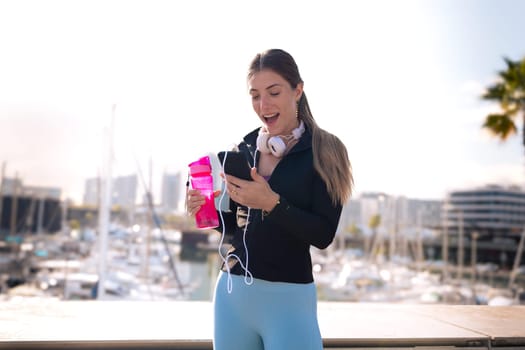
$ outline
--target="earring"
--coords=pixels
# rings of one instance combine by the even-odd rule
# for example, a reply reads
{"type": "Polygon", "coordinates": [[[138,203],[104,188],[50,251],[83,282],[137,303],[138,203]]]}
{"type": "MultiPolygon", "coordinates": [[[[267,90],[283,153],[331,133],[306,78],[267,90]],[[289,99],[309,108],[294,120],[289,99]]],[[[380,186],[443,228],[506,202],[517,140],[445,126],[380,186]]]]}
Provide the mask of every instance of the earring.
{"type": "Polygon", "coordinates": [[[299,102],[297,102],[296,111],[296,117],[298,120],[299,116],[299,102]]]}

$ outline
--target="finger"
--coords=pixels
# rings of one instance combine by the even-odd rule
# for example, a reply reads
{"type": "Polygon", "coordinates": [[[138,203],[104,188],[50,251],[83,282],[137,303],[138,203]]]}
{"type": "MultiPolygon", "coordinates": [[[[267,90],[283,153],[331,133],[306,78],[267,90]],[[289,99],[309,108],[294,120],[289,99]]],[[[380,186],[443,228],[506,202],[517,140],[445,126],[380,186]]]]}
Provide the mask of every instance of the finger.
{"type": "Polygon", "coordinates": [[[241,187],[244,181],[245,183],[246,181],[231,175],[226,175],[226,182],[229,184],[233,185],[237,187],[241,187]]]}
{"type": "Polygon", "coordinates": [[[205,199],[203,198],[198,198],[200,199],[195,199],[191,201],[191,207],[194,208],[198,206],[200,206],[204,204],[205,203],[205,199]]]}
{"type": "Polygon", "coordinates": [[[190,216],[194,216],[200,209],[202,206],[202,204],[200,204],[196,203],[198,204],[194,204],[188,208],[188,213],[190,216]]]}
{"type": "Polygon", "coordinates": [[[205,203],[205,196],[199,194],[197,195],[192,195],[188,196],[187,204],[188,208],[192,208],[198,205],[201,205],[205,203]]]}
{"type": "Polygon", "coordinates": [[[188,202],[196,201],[200,201],[205,199],[205,196],[201,194],[199,190],[194,190],[193,192],[189,192],[188,195],[188,202]]]}
{"type": "Polygon", "coordinates": [[[250,173],[252,178],[255,182],[262,182],[266,183],[266,181],[262,175],[258,174],[257,169],[258,168],[254,167],[252,168],[250,173]]]}
{"type": "Polygon", "coordinates": [[[237,187],[233,186],[228,186],[227,188],[227,192],[230,196],[231,197],[232,195],[236,195],[237,193],[237,187]]]}

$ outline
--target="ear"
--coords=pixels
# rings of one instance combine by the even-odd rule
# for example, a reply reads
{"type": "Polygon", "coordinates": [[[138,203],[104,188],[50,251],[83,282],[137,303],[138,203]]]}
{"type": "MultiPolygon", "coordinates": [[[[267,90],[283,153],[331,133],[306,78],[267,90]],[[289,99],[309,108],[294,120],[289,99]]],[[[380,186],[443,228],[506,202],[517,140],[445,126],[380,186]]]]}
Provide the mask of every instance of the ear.
{"type": "Polygon", "coordinates": [[[303,93],[303,91],[304,83],[300,82],[295,89],[295,94],[297,104],[298,103],[303,93]]]}

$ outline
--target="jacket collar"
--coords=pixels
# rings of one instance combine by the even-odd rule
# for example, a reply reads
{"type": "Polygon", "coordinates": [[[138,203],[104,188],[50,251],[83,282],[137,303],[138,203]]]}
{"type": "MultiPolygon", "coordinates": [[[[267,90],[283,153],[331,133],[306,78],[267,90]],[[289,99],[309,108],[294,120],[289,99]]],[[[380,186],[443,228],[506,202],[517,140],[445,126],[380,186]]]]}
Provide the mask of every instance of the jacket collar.
{"type": "MultiPolygon", "coordinates": [[[[308,127],[307,128],[305,124],[305,130],[296,144],[292,148],[288,154],[291,154],[309,149],[312,147],[312,136],[311,132],[308,127]]],[[[256,128],[243,137],[244,145],[239,146],[241,149],[245,146],[250,154],[251,154],[252,158],[255,156],[257,145],[256,141],[259,133],[260,128],[256,128]]]]}

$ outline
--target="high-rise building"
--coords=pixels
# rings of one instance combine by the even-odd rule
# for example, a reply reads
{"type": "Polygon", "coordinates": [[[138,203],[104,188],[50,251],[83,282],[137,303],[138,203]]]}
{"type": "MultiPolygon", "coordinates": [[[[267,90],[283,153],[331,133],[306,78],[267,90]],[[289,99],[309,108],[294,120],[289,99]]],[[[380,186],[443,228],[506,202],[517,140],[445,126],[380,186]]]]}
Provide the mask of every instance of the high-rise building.
{"type": "Polygon", "coordinates": [[[90,178],[85,181],[83,201],[83,205],[96,206],[99,204],[100,178],[90,178]]]}
{"type": "Polygon", "coordinates": [[[182,176],[183,175],[179,172],[175,174],[171,174],[165,173],[162,178],[161,193],[161,200],[162,206],[164,210],[171,211],[176,211],[180,209],[180,204],[184,187],[182,176]]]}
{"type": "Polygon", "coordinates": [[[136,174],[131,175],[115,177],[113,181],[112,196],[112,205],[117,205],[129,209],[134,207],[137,199],[137,192],[138,178],[136,174]]]}
{"type": "MultiPolygon", "coordinates": [[[[124,208],[131,208],[136,204],[138,180],[136,173],[132,175],[115,177],[112,182],[111,201],[111,205],[118,205],[124,208]]],[[[83,204],[96,206],[99,204],[100,194],[99,196],[101,179],[99,178],[91,178],[86,180],[85,185],[83,204]]]]}

